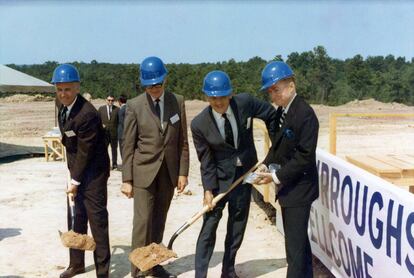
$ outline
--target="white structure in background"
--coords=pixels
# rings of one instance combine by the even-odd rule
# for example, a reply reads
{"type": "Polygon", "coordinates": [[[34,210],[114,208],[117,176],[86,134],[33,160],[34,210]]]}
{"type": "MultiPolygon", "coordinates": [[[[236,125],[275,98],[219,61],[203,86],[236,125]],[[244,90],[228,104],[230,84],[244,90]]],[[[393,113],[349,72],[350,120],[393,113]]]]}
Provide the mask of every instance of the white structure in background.
{"type": "Polygon", "coordinates": [[[44,81],[31,76],[8,67],[4,65],[0,65],[0,93],[54,93],[54,86],[44,81]]]}

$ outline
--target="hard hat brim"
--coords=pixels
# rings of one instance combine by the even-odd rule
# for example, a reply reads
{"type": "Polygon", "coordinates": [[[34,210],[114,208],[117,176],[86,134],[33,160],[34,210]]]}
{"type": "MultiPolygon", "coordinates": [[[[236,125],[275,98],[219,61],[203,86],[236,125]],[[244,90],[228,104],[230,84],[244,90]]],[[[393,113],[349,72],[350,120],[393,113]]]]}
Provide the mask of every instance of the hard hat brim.
{"type": "Polygon", "coordinates": [[[67,80],[62,79],[58,80],[53,80],[52,79],[51,84],[55,84],[53,85],[60,83],[80,83],[80,80],[76,79],[69,79],[67,80]]]}
{"type": "Polygon", "coordinates": [[[289,78],[294,76],[293,74],[291,75],[289,75],[282,78],[277,78],[270,80],[260,88],[260,91],[265,91],[270,87],[278,82],[289,78]]]}
{"type": "Polygon", "coordinates": [[[274,84],[278,82],[279,81],[281,80],[277,79],[276,80],[272,80],[268,82],[260,88],[260,91],[265,91],[274,84]]]}
{"type": "Polygon", "coordinates": [[[140,77],[140,81],[142,86],[148,86],[158,84],[163,82],[167,74],[168,73],[166,73],[161,76],[157,78],[149,79],[144,79],[140,77]]]}
{"type": "Polygon", "coordinates": [[[228,89],[228,90],[221,91],[223,90],[218,91],[214,90],[212,91],[208,91],[204,90],[203,92],[209,97],[220,97],[227,96],[231,95],[232,91],[232,89],[228,89]]]}

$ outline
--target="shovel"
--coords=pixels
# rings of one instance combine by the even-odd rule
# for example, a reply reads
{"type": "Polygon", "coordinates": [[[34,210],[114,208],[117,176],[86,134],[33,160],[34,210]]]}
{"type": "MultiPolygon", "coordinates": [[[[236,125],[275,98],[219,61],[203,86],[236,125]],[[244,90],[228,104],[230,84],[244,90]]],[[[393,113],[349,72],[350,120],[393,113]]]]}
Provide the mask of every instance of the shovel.
{"type": "MultiPolygon", "coordinates": [[[[171,258],[176,258],[177,254],[172,251],[172,245],[176,238],[208,211],[210,211],[210,207],[206,204],[202,209],[184,223],[172,236],[168,244],[168,247],[166,247],[162,244],[151,243],[150,245],[143,247],[137,248],[129,254],[129,260],[137,267],[142,271],[146,271],[163,262],[171,258]]],[[[215,196],[213,200],[212,199],[212,204],[215,205],[232,190],[237,186],[251,173],[262,163],[258,163],[249,170],[249,171],[232,183],[228,190],[215,196]]]]}
{"type": "Polygon", "coordinates": [[[66,247],[74,249],[95,251],[96,244],[93,238],[85,234],[81,234],[74,232],[75,208],[74,197],[72,193],[69,193],[68,196],[69,206],[71,218],[71,230],[67,232],[63,233],[60,231],[58,231],[63,245],[66,247]]]}

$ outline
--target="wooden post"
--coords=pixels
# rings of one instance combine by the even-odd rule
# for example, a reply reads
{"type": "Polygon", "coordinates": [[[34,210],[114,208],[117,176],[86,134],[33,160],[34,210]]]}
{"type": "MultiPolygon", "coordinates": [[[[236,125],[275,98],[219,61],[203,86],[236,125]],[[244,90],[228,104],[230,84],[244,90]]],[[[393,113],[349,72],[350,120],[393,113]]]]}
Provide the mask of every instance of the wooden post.
{"type": "Polygon", "coordinates": [[[336,155],[336,122],[337,115],[334,113],[330,113],[329,116],[329,145],[330,145],[329,149],[331,154],[336,155]]]}
{"type": "Polygon", "coordinates": [[[44,143],[45,155],[46,162],[50,161],[49,160],[48,147],[47,140],[44,139],[44,143]]]}

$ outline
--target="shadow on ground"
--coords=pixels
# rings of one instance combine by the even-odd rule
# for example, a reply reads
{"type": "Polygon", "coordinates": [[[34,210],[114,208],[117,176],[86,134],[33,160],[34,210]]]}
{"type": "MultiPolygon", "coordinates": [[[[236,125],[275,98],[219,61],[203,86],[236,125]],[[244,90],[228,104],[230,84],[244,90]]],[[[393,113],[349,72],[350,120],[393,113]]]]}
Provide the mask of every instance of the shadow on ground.
{"type": "MultiPolygon", "coordinates": [[[[242,273],[241,277],[257,277],[261,275],[275,271],[286,266],[286,259],[260,259],[258,260],[252,260],[238,264],[235,267],[237,273],[242,273]]],[[[177,259],[164,267],[168,270],[176,275],[180,275],[184,273],[189,272],[194,270],[194,265],[195,255],[191,254],[177,259]]],[[[209,264],[209,268],[213,268],[222,263],[222,260],[224,252],[214,252],[211,259],[209,264]]]]}
{"type": "MultiPolygon", "coordinates": [[[[112,246],[111,258],[110,269],[110,277],[128,277],[130,273],[131,267],[131,265],[129,261],[128,256],[131,251],[130,246],[119,245],[116,245],[112,246]]],[[[95,272],[95,267],[93,264],[88,266],[85,269],[86,272],[95,272]]]]}
{"type": "MultiPolygon", "coordinates": [[[[180,275],[187,272],[194,270],[195,257],[195,253],[190,255],[184,256],[177,259],[166,265],[165,268],[176,275],[180,275]]],[[[210,261],[209,267],[214,267],[221,263],[224,252],[214,252],[210,261]]]]}
{"type": "Polygon", "coordinates": [[[278,259],[264,259],[252,260],[241,263],[240,264],[236,264],[235,268],[240,277],[244,277],[249,278],[258,277],[285,267],[287,266],[286,259],[284,258],[280,258],[278,259]]]}
{"type": "Polygon", "coordinates": [[[4,143],[0,142],[0,163],[7,163],[12,162],[19,159],[24,158],[36,156],[44,156],[44,147],[28,146],[19,145],[4,143]]]}
{"type": "Polygon", "coordinates": [[[21,230],[23,229],[17,228],[0,228],[0,241],[6,238],[11,237],[17,236],[21,235],[21,230]]]}

